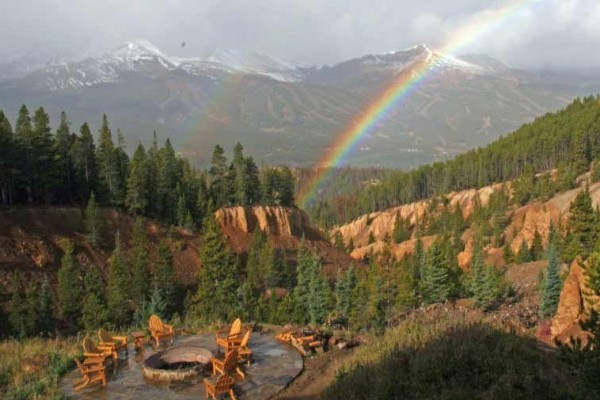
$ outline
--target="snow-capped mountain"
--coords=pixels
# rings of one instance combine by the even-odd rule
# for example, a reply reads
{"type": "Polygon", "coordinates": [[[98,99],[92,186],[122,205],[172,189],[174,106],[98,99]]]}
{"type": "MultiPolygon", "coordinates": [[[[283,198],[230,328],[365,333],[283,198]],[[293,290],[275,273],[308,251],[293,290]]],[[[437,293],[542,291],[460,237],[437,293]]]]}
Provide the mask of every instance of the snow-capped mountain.
{"type": "MultiPolygon", "coordinates": [[[[491,59],[480,56],[467,59],[457,58],[434,52],[424,44],[407,49],[388,53],[367,55],[329,66],[311,66],[304,64],[280,60],[271,56],[255,52],[242,52],[228,49],[217,51],[209,57],[184,58],[167,55],[150,42],[144,39],[129,41],[109,52],[74,62],[49,63],[28,74],[22,73],[24,82],[18,83],[39,90],[60,90],[87,87],[103,83],[114,83],[131,73],[137,73],[152,77],[172,71],[176,71],[197,76],[206,76],[214,81],[218,80],[219,74],[256,75],[282,82],[337,82],[345,80],[349,76],[356,76],[369,72],[397,73],[419,62],[425,62],[440,70],[456,70],[471,74],[484,74],[496,72],[502,64],[491,59]]],[[[22,67],[22,71],[30,71],[32,67],[22,67]]]]}
{"type": "Polygon", "coordinates": [[[68,112],[74,127],[85,121],[95,124],[103,112],[109,114],[112,125],[123,130],[132,147],[139,141],[147,142],[153,130],[170,135],[175,146],[200,163],[210,158],[210,149],[217,143],[229,148],[239,141],[252,153],[269,163],[311,164],[331,142],[332,136],[341,131],[393,82],[399,74],[419,72],[424,65],[435,71],[415,91],[389,110],[365,139],[365,144],[349,163],[356,165],[383,165],[408,168],[436,159],[451,156],[474,146],[482,145],[547,111],[562,107],[571,97],[600,91],[600,79],[513,69],[486,55],[451,56],[422,45],[388,53],[370,54],[327,66],[312,66],[280,60],[260,53],[220,50],[208,57],[178,57],[167,54],[146,40],[133,40],[110,51],[75,61],[46,65],[20,78],[0,80],[0,108],[13,116],[23,103],[31,107],[44,106],[54,119],[63,109],[68,112]]]}
{"type": "Polygon", "coordinates": [[[24,76],[36,70],[53,65],[61,64],[66,62],[67,58],[57,52],[44,47],[37,47],[23,54],[17,56],[3,55],[0,56],[0,80],[19,78],[24,76]]]}
{"type": "Polygon", "coordinates": [[[39,69],[25,76],[26,84],[37,89],[58,90],[91,86],[102,83],[111,83],[116,82],[126,74],[134,72],[152,76],[170,71],[180,71],[194,75],[205,75],[212,76],[216,72],[247,75],[259,75],[283,82],[292,82],[302,80],[308,68],[303,65],[282,61],[269,56],[253,52],[244,53],[231,50],[218,51],[208,58],[185,58],[170,56],[165,54],[149,41],[141,39],[126,42],[112,51],[96,56],[86,58],[80,61],[47,66],[39,69]]]}

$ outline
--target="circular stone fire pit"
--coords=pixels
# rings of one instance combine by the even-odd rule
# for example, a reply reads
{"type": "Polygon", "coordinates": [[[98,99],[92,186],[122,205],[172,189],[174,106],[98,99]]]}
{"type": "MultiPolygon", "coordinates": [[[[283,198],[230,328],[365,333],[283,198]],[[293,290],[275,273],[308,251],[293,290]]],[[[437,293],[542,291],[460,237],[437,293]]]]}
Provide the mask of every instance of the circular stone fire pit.
{"type": "Polygon", "coordinates": [[[193,379],[211,363],[212,353],[204,347],[192,346],[176,346],[148,357],[144,362],[142,368],[144,377],[150,380],[155,381],[169,382],[174,381],[184,381],[193,379]]]}

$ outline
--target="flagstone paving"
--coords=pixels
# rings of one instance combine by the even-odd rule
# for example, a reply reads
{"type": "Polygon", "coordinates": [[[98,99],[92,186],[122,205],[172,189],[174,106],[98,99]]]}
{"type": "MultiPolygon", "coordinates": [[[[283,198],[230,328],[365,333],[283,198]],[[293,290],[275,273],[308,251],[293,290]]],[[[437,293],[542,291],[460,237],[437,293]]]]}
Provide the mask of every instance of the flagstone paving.
{"type": "MultiPolygon", "coordinates": [[[[148,345],[140,352],[135,351],[131,343],[128,356],[121,354],[116,371],[112,372],[112,367],[107,368],[108,382],[106,389],[98,385],[75,392],[72,388],[73,382],[79,378],[78,370],[74,370],[66,374],[61,381],[61,387],[67,399],[105,400],[130,399],[157,400],[172,400],[205,399],[203,379],[209,374],[201,375],[189,382],[167,383],[156,383],[145,380],[142,373],[143,360],[157,352],[148,345]]],[[[234,388],[237,398],[245,400],[268,399],[283,389],[303,370],[303,360],[299,353],[290,346],[281,343],[270,335],[254,333],[250,341],[250,347],[253,352],[253,361],[250,366],[241,366],[246,374],[245,380],[236,375],[234,388]]],[[[215,354],[216,350],[214,334],[191,336],[180,336],[175,339],[174,345],[199,346],[204,347],[215,354]]]]}

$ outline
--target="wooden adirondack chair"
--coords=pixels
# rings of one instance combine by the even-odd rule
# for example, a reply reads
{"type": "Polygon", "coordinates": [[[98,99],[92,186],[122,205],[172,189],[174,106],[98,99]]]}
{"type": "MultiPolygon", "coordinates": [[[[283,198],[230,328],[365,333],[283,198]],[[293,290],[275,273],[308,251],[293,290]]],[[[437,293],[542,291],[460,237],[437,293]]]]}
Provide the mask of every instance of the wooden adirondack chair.
{"type": "Polygon", "coordinates": [[[81,380],[75,383],[74,384],[74,390],[77,391],[92,384],[92,383],[99,382],[101,383],[102,387],[105,387],[107,383],[105,372],[105,366],[101,364],[90,364],[86,365],[84,362],[83,364],[76,358],[74,358],[78,368],[82,376],[81,380]]]}
{"type": "Polygon", "coordinates": [[[99,344],[102,346],[108,347],[115,352],[124,349],[126,353],[128,353],[127,344],[127,337],[123,336],[112,336],[106,331],[102,327],[98,331],[99,344]]]}
{"type": "Polygon", "coordinates": [[[215,335],[217,347],[217,353],[219,353],[222,346],[224,348],[226,353],[234,346],[239,345],[242,339],[242,323],[239,318],[234,321],[229,329],[223,329],[216,332],[215,335]]]}
{"type": "Polygon", "coordinates": [[[149,320],[149,328],[151,335],[156,341],[156,346],[159,347],[160,345],[160,341],[164,339],[170,339],[170,343],[172,344],[174,335],[174,330],[173,326],[163,323],[161,319],[156,315],[152,315],[149,320]]]}
{"type": "Polygon", "coordinates": [[[245,375],[239,368],[238,365],[238,352],[234,349],[227,353],[223,361],[216,358],[212,358],[213,375],[219,373],[227,375],[235,371],[244,379],[245,375]]]}
{"type": "Polygon", "coordinates": [[[115,368],[117,365],[117,353],[110,348],[101,345],[97,346],[89,337],[85,337],[83,341],[84,357],[86,357],[86,364],[95,362],[103,364],[110,358],[112,358],[115,368]]]}
{"type": "Polygon", "coordinates": [[[252,350],[248,346],[251,334],[252,331],[250,329],[245,332],[241,342],[238,346],[234,346],[231,348],[237,350],[238,354],[238,362],[246,362],[249,367],[252,354],[252,350]]]}
{"type": "Polygon", "coordinates": [[[232,400],[236,400],[236,398],[232,388],[234,381],[232,377],[228,375],[221,375],[217,377],[205,378],[204,381],[206,395],[206,399],[209,399],[209,396],[216,400],[216,396],[222,394],[228,394],[232,400]]]}

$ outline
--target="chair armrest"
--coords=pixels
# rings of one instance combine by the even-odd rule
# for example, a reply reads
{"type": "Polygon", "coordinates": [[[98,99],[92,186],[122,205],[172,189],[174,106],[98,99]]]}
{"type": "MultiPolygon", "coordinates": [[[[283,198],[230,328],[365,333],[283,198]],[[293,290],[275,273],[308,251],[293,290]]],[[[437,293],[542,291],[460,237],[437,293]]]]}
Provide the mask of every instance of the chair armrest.
{"type": "Polygon", "coordinates": [[[84,357],[97,358],[104,358],[105,354],[103,353],[90,353],[84,352],[83,355],[84,357]]]}
{"type": "Polygon", "coordinates": [[[127,342],[127,337],[125,336],[112,336],[113,340],[122,341],[127,342]]]}

